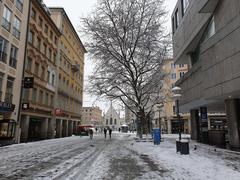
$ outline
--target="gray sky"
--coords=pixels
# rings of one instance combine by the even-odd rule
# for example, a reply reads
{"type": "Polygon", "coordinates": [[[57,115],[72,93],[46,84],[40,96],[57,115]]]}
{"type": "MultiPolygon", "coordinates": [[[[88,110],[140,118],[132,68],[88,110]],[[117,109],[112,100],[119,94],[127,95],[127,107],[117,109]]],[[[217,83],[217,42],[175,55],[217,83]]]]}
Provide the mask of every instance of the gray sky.
{"type": "MultiPolygon", "coordinates": [[[[72,23],[76,30],[78,30],[79,29],[80,21],[79,22],[80,17],[86,16],[88,14],[92,12],[97,1],[98,0],[44,0],[47,6],[52,7],[63,7],[68,15],[72,23]]],[[[165,0],[166,7],[169,13],[168,16],[168,21],[167,26],[170,32],[171,26],[171,14],[174,8],[177,1],[178,0],[165,0]]],[[[93,67],[93,63],[89,60],[87,56],[85,58],[85,65],[84,69],[85,79],[85,85],[87,80],[87,76],[91,74],[93,67]]],[[[83,105],[86,106],[92,106],[96,98],[90,96],[85,93],[84,94],[83,105]]],[[[109,102],[97,102],[93,105],[98,105],[101,109],[106,111],[110,104],[109,102]]],[[[82,37],[83,38],[80,37],[84,44],[84,38],[82,37]]]]}

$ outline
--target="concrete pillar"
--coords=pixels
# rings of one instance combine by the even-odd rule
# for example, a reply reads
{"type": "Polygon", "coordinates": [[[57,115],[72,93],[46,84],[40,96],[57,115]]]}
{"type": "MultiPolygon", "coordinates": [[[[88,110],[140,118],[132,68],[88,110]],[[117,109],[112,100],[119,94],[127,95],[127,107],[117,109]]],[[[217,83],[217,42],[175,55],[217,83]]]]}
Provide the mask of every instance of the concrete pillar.
{"type": "Polygon", "coordinates": [[[171,124],[171,119],[170,117],[167,121],[167,124],[168,134],[171,134],[172,132],[171,127],[172,129],[171,124]]]}
{"type": "Polygon", "coordinates": [[[67,137],[68,135],[68,121],[67,120],[63,120],[63,126],[62,133],[62,137],[67,137]]]}
{"type": "Polygon", "coordinates": [[[55,138],[55,132],[54,132],[56,128],[56,122],[55,124],[54,119],[50,118],[48,120],[48,126],[47,137],[48,139],[52,139],[55,138]]]}
{"type": "Polygon", "coordinates": [[[42,118],[41,127],[41,131],[40,136],[41,134],[41,139],[47,139],[48,125],[48,118],[44,118],[43,120],[42,118]]]}
{"type": "Polygon", "coordinates": [[[29,123],[30,117],[27,115],[22,115],[21,118],[20,123],[21,133],[21,137],[20,141],[22,142],[26,142],[28,141],[28,137],[29,123]]]}
{"type": "Polygon", "coordinates": [[[229,143],[231,148],[240,148],[240,110],[240,99],[227,99],[226,101],[225,99],[225,104],[227,119],[229,139],[229,143]]]}
{"type": "Polygon", "coordinates": [[[199,140],[199,132],[200,134],[199,127],[200,129],[199,124],[199,110],[195,109],[190,111],[191,127],[191,139],[194,140],[199,140]]]}
{"type": "Polygon", "coordinates": [[[63,132],[62,128],[63,129],[62,125],[63,127],[62,120],[60,119],[56,119],[56,136],[57,138],[61,138],[62,136],[62,130],[63,132]]]}
{"type": "Polygon", "coordinates": [[[77,135],[77,130],[76,121],[73,121],[73,134],[76,135],[77,135]]]}
{"type": "Polygon", "coordinates": [[[73,121],[69,120],[68,121],[68,136],[72,136],[73,132],[73,121]]]}

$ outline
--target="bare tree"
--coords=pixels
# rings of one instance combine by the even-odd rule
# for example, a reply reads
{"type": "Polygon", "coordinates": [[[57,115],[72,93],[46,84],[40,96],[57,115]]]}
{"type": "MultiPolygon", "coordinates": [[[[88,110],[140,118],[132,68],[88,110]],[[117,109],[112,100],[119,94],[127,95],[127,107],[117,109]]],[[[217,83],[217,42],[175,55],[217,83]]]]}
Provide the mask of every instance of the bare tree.
{"type": "Polygon", "coordinates": [[[90,38],[86,46],[91,56],[96,62],[96,67],[93,74],[90,78],[88,89],[89,92],[96,95],[122,101],[141,121],[141,130],[148,131],[147,126],[147,115],[151,113],[153,106],[161,99],[160,93],[162,86],[162,81],[164,77],[162,70],[162,62],[166,55],[169,44],[169,37],[166,33],[166,30],[164,25],[166,17],[166,12],[163,4],[163,0],[99,0],[94,15],[83,19],[84,26],[83,31],[90,38]]]}

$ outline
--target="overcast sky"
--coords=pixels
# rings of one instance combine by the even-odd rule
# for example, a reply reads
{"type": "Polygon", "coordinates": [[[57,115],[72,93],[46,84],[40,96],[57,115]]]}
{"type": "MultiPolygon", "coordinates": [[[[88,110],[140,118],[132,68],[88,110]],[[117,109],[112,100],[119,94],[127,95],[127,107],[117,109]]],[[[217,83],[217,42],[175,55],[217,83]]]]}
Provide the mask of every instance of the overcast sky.
{"type": "MultiPolygon", "coordinates": [[[[98,0],[44,0],[44,1],[48,7],[63,7],[68,15],[72,23],[76,30],[78,30],[80,25],[80,20],[79,22],[80,17],[86,16],[90,13],[93,12],[94,7],[97,1],[98,0]]],[[[178,0],[165,0],[166,7],[168,12],[169,12],[168,17],[168,23],[167,25],[170,32],[171,26],[171,14],[174,8],[177,1],[178,0]]],[[[91,61],[86,56],[85,59],[85,65],[84,69],[85,79],[86,80],[87,80],[87,76],[91,74],[93,65],[91,61]]],[[[90,96],[85,93],[84,94],[83,106],[92,106],[96,98],[90,96]]],[[[102,109],[106,111],[110,104],[109,102],[97,102],[93,105],[97,105],[102,109]]],[[[83,38],[80,37],[84,44],[84,38],[82,37],[83,38]]],[[[86,85],[86,81],[85,80],[85,82],[86,85]]]]}

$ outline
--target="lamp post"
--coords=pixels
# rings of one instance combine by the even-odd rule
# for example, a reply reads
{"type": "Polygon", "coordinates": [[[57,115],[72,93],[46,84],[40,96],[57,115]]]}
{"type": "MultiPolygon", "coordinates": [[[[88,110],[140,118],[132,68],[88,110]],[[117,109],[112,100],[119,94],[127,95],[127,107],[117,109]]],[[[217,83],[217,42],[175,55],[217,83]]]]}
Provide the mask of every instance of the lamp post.
{"type": "Polygon", "coordinates": [[[179,130],[178,128],[179,132],[179,142],[181,139],[181,121],[179,113],[179,99],[183,96],[180,94],[181,88],[176,86],[176,88],[175,86],[172,90],[173,94],[173,99],[175,99],[176,111],[178,122],[179,130]]]}

